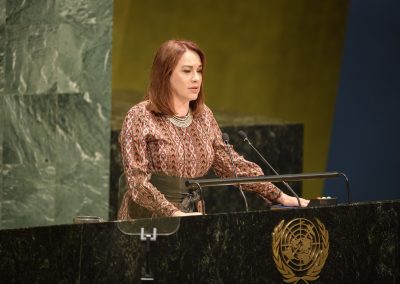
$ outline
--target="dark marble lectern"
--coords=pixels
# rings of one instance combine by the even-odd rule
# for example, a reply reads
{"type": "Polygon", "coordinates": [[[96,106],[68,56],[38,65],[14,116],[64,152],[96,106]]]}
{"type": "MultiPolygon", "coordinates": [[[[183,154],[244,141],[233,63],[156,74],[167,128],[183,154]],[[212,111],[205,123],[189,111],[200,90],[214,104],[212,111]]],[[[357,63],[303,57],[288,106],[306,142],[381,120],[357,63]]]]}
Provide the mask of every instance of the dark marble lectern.
{"type": "MultiPolygon", "coordinates": [[[[302,230],[306,233],[308,226],[304,220],[319,220],[320,230],[324,234],[322,250],[327,253],[324,265],[318,268],[317,279],[308,283],[400,283],[400,201],[388,201],[386,202],[364,203],[315,208],[288,209],[240,213],[219,214],[195,217],[155,219],[153,223],[158,229],[158,235],[155,241],[150,241],[149,267],[156,283],[281,283],[285,279],[277,267],[277,260],[274,254],[273,243],[280,231],[279,224],[296,220],[303,220],[298,230],[293,230],[286,236],[289,241],[281,247],[280,270],[289,271],[282,264],[284,259],[296,255],[297,264],[305,267],[309,262],[305,256],[299,253],[299,248],[304,252],[307,247],[306,239],[315,239],[315,231],[304,234],[300,246],[292,237],[302,230]]],[[[152,221],[125,222],[113,222],[54,226],[0,231],[0,275],[1,283],[139,283],[144,270],[146,255],[146,242],[140,240],[139,232],[142,224],[152,221]]]]}

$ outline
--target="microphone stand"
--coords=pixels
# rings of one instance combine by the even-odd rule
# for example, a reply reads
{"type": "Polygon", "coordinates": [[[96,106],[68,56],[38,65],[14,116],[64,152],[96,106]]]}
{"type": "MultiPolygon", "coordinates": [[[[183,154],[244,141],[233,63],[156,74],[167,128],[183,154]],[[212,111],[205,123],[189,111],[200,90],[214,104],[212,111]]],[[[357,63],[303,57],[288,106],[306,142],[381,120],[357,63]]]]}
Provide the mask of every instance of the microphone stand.
{"type": "MultiPolygon", "coordinates": [[[[230,146],[229,141],[229,136],[227,133],[223,133],[222,136],[224,142],[226,146],[229,158],[233,167],[233,171],[236,178],[238,178],[237,172],[236,169],[236,165],[233,159],[232,154],[229,147],[230,146]]],[[[242,189],[241,184],[239,184],[238,187],[244,201],[245,205],[246,212],[248,212],[248,203],[245,195],[242,189]]]]}
{"type": "MultiPolygon", "coordinates": [[[[279,174],[270,164],[258,150],[256,149],[248,138],[246,133],[243,131],[238,131],[239,135],[243,138],[245,142],[247,142],[250,146],[257,154],[268,167],[273,171],[275,175],[279,175],[279,174]]],[[[301,208],[301,204],[299,196],[297,194],[288,183],[285,182],[287,181],[282,181],[282,182],[287,189],[294,195],[297,200],[299,208],[300,206],[301,208]]]]}
{"type": "Polygon", "coordinates": [[[350,188],[349,181],[347,177],[344,173],[338,172],[333,172],[308,173],[296,174],[291,174],[268,176],[242,177],[234,178],[228,178],[220,179],[222,178],[204,179],[189,179],[185,181],[186,187],[191,188],[197,188],[203,186],[207,186],[211,187],[216,186],[230,185],[243,184],[250,184],[264,182],[272,182],[295,181],[299,181],[313,179],[324,179],[331,178],[344,177],[346,182],[347,199],[347,203],[350,204],[350,188]]]}

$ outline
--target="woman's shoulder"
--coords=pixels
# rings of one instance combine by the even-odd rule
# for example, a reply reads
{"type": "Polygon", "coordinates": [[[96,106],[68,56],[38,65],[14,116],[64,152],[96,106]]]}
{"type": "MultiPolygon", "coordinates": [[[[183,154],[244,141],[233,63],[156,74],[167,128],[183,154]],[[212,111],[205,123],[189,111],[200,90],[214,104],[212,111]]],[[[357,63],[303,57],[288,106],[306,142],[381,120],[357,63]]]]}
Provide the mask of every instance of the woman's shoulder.
{"type": "Polygon", "coordinates": [[[130,108],[127,113],[126,117],[127,119],[142,120],[151,117],[152,113],[147,109],[148,101],[142,101],[135,105],[130,108]]]}
{"type": "Polygon", "coordinates": [[[204,104],[201,111],[197,117],[195,119],[204,126],[210,128],[208,129],[214,128],[214,127],[216,123],[214,115],[212,111],[208,106],[204,104]]]}
{"type": "Polygon", "coordinates": [[[137,127],[146,125],[146,121],[151,120],[152,115],[151,112],[145,107],[148,105],[148,101],[143,101],[131,107],[128,111],[125,117],[124,121],[124,125],[129,125],[137,127]]]}
{"type": "Polygon", "coordinates": [[[143,115],[149,112],[146,107],[148,103],[148,101],[142,101],[133,106],[129,109],[128,114],[137,115],[143,115]]]}
{"type": "Polygon", "coordinates": [[[202,109],[200,114],[202,115],[200,116],[207,117],[211,117],[209,116],[213,117],[213,113],[211,109],[205,104],[203,104],[202,109]]]}

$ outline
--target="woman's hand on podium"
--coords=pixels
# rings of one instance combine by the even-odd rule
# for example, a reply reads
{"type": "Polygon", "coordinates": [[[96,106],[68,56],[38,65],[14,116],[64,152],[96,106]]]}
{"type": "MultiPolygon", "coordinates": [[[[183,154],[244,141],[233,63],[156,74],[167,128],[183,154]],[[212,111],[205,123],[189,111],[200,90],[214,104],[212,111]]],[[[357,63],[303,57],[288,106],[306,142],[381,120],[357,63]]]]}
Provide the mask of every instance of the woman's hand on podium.
{"type": "Polygon", "coordinates": [[[200,212],[190,212],[186,213],[181,211],[175,211],[172,215],[173,217],[177,217],[192,216],[198,216],[203,214],[200,212]]]}
{"type": "MultiPolygon", "coordinates": [[[[280,203],[285,206],[298,206],[298,201],[296,197],[287,195],[288,194],[282,193],[282,195],[276,200],[280,203]]],[[[301,198],[299,198],[300,200],[301,207],[307,207],[309,200],[301,198]]]]}

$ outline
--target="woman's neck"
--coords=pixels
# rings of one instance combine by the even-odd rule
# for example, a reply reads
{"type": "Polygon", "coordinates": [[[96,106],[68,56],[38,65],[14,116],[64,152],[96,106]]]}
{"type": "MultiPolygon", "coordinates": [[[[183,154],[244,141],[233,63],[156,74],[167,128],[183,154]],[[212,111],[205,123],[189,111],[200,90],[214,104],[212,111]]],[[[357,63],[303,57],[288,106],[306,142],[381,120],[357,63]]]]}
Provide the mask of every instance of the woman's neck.
{"type": "Polygon", "coordinates": [[[174,105],[174,110],[177,116],[184,116],[188,114],[189,110],[189,102],[185,103],[176,102],[175,100],[174,105]]]}

